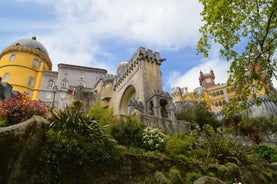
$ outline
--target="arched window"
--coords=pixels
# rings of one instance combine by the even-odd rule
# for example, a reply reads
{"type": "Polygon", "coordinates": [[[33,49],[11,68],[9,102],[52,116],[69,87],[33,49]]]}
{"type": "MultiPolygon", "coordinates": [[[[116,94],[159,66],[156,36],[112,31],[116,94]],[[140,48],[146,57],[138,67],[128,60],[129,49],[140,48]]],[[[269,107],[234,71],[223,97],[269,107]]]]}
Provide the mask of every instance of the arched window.
{"type": "Polygon", "coordinates": [[[53,80],[49,80],[47,86],[47,88],[52,89],[54,86],[54,81],[53,80]]]}
{"type": "Polygon", "coordinates": [[[11,54],[10,59],[9,57],[9,61],[14,61],[16,56],[15,54],[11,54]]]}
{"type": "Polygon", "coordinates": [[[83,81],[79,81],[79,85],[85,87],[85,82],[83,81]]]}
{"type": "Polygon", "coordinates": [[[26,94],[29,98],[31,95],[32,91],[30,90],[26,90],[26,94]]]}
{"type": "Polygon", "coordinates": [[[33,86],[34,84],[34,78],[33,77],[29,77],[28,84],[29,86],[33,86]]]}
{"type": "Polygon", "coordinates": [[[5,73],[3,76],[2,80],[3,82],[7,82],[10,76],[10,73],[5,73]]]}
{"type": "Polygon", "coordinates": [[[33,61],[33,66],[38,67],[39,63],[38,59],[35,58],[33,61]]]}
{"type": "Polygon", "coordinates": [[[68,82],[65,78],[64,80],[62,80],[61,84],[61,88],[67,89],[68,87],[68,82]]]}

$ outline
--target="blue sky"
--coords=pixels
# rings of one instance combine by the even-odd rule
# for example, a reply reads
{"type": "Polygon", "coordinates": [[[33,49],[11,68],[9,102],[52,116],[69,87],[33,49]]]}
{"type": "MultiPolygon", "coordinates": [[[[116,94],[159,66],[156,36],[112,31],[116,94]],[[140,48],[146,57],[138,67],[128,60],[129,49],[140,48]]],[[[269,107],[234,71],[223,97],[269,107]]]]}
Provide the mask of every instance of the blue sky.
{"type": "Polygon", "coordinates": [[[198,79],[200,70],[206,73],[213,69],[216,76],[215,80],[217,84],[226,82],[229,63],[220,59],[217,48],[211,50],[209,58],[204,59],[202,55],[196,55],[196,43],[200,36],[198,30],[202,24],[200,14],[202,7],[197,0],[87,0],[0,0],[0,49],[1,51],[18,39],[36,37],[47,49],[53,64],[53,70],[57,70],[57,63],[63,63],[94,67],[107,69],[111,74],[115,74],[118,65],[123,61],[128,61],[140,46],[159,52],[161,57],[167,59],[161,66],[163,78],[163,86],[165,91],[170,92],[173,87],[187,87],[191,91],[200,85],[198,79]]]}

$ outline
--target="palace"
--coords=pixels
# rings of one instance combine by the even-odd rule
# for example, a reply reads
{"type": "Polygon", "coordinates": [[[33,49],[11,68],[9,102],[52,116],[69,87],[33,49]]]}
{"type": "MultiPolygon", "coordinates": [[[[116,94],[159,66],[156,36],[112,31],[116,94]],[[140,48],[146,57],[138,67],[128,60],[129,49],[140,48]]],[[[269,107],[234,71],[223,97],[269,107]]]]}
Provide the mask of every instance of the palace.
{"type": "MultiPolygon", "coordinates": [[[[224,116],[222,112],[225,104],[228,103],[230,99],[236,97],[235,91],[233,89],[231,85],[227,85],[227,83],[215,84],[215,75],[213,70],[210,70],[210,73],[204,73],[200,71],[199,81],[200,87],[196,88],[193,92],[188,92],[188,88],[186,87],[182,89],[179,87],[174,88],[172,91],[172,96],[174,101],[177,106],[178,110],[191,107],[193,101],[198,100],[204,101],[206,104],[208,109],[215,113],[220,120],[224,116]]],[[[264,90],[259,91],[255,88],[254,84],[251,91],[256,93],[260,96],[262,100],[262,104],[260,106],[256,106],[252,99],[248,99],[248,108],[247,112],[249,117],[266,116],[273,115],[277,115],[277,102],[264,95],[264,90]]]]}
{"type": "Polygon", "coordinates": [[[62,109],[71,104],[74,99],[79,99],[83,101],[82,111],[87,112],[91,105],[98,102],[105,108],[112,108],[116,116],[134,115],[139,117],[143,123],[149,126],[157,127],[166,132],[171,133],[190,130],[189,123],[175,120],[175,106],[172,98],[169,93],[163,91],[160,66],[165,59],[160,57],[160,53],[140,47],[128,62],[123,62],[119,65],[116,76],[109,74],[105,69],[82,66],[72,65],[62,63],[58,64],[58,71],[52,71],[52,63],[45,47],[34,37],[31,39],[23,39],[16,41],[0,53],[0,77],[2,77],[2,82],[8,83],[17,91],[21,93],[26,93],[31,99],[40,101],[53,108],[62,109]]]}

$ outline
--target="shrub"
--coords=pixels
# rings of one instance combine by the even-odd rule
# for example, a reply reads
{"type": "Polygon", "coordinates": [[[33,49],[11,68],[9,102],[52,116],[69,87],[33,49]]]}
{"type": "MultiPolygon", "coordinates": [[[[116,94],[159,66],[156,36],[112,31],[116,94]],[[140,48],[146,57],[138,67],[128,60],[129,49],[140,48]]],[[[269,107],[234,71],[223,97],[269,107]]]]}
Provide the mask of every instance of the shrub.
{"type": "Polygon", "coordinates": [[[75,107],[69,107],[62,111],[54,111],[51,120],[50,129],[47,133],[47,137],[46,144],[42,150],[42,153],[40,158],[41,166],[41,179],[46,183],[60,183],[65,173],[73,169],[82,169],[88,167],[97,167],[107,164],[110,166],[116,165],[117,161],[120,159],[121,155],[115,144],[104,132],[103,128],[95,121],[88,116],[82,113],[79,106],[75,107]]]}
{"type": "Polygon", "coordinates": [[[184,154],[184,155],[188,156],[189,150],[190,152],[193,148],[193,144],[195,140],[195,138],[191,136],[186,135],[183,133],[178,133],[180,134],[169,135],[166,141],[165,145],[165,149],[168,154],[172,156],[180,154],[184,154]]]}
{"type": "Polygon", "coordinates": [[[245,164],[247,163],[247,159],[246,154],[248,152],[248,148],[230,139],[220,136],[211,136],[203,140],[203,147],[207,152],[207,156],[210,157],[217,159],[218,163],[220,164],[224,164],[228,162],[235,163],[239,165],[245,164]]]}
{"type": "Polygon", "coordinates": [[[97,103],[91,107],[88,114],[91,118],[92,119],[96,120],[101,126],[103,126],[107,125],[112,124],[114,120],[113,111],[112,109],[106,109],[102,107],[99,103],[97,103]]]}
{"type": "Polygon", "coordinates": [[[134,117],[128,117],[125,119],[121,119],[113,125],[112,124],[111,130],[111,134],[114,139],[118,141],[119,144],[127,146],[133,146],[137,147],[141,146],[142,142],[142,136],[143,128],[143,124],[134,117]]]}
{"type": "Polygon", "coordinates": [[[202,176],[201,174],[192,172],[190,172],[186,174],[185,183],[186,184],[193,184],[193,182],[202,176]]]}
{"type": "Polygon", "coordinates": [[[142,140],[143,146],[146,150],[151,151],[160,151],[164,149],[165,143],[165,134],[164,134],[157,128],[146,127],[143,131],[143,135],[142,140]]]}
{"type": "Polygon", "coordinates": [[[271,162],[271,158],[276,154],[277,154],[277,147],[273,147],[267,144],[262,144],[257,146],[256,145],[255,151],[259,156],[261,158],[269,162],[271,162]]]}
{"type": "Polygon", "coordinates": [[[180,170],[174,169],[176,168],[171,168],[169,172],[169,175],[168,175],[170,183],[173,184],[183,184],[184,182],[182,177],[179,171],[180,170]]]}
{"type": "Polygon", "coordinates": [[[0,127],[3,127],[8,126],[8,121],[4,119],[1,119],[0,117],[0,127]]]}
{"type": "Polygon", "coordinates": [[[30,118],[34,115],[39,115],[44,117],[48,117],[49,113],[48,109],[45,105],[38,101],[30,100],[30,99],[25,93],[21,95],[21,94],[13,96],[11,99],[0,104],[0,117],[5,120],[7,120],[9,124],[16,124],[26,120],[30,118]]]}
{"type": "Polygon", "coordinates": [[[156,171],[154,175],[155,181],[155,183],[162,184],[169,184],[169,181],[168,180],[162,172],[158,171],[156,171]]]}

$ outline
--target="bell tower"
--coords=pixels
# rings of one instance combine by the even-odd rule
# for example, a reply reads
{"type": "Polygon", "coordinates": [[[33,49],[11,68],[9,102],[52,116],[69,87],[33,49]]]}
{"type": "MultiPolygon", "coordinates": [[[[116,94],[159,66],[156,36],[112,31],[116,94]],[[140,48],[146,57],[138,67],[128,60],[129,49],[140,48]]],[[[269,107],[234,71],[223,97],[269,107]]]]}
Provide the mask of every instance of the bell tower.
{"type": "Polygon", "coordinates": [[[210,70],[210,73],[205,73],[205,74],[201,71],[200,70],[199,82],[201,87],[205,88],[209,88],[215,86],[215,81],[214,83],[215,76],[213,70],[210,70]]]}

